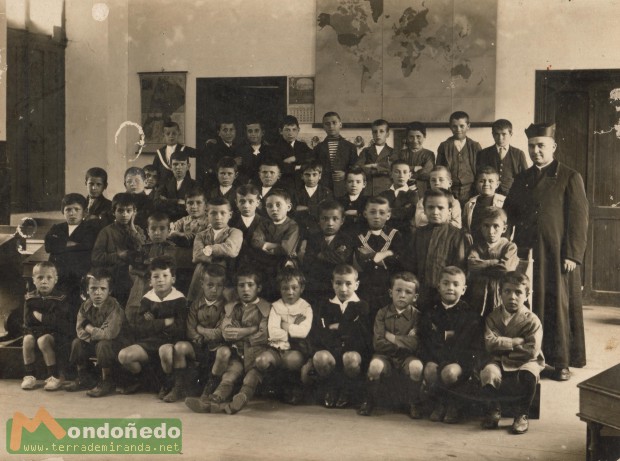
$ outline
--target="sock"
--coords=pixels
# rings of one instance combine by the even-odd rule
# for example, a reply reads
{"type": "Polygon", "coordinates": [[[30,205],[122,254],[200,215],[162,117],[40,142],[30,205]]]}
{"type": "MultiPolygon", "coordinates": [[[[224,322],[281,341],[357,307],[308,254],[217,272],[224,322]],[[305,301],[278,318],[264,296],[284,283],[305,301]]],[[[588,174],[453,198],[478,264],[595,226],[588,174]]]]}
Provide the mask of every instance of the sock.
{"type": "Polygon", "coordinates": [[[34,362],[29,364],[24,364],[25,375],[28,376],[30,375],[34,375],[34,368],[35,370],[34,362]]]}
{"type": "Polygon", "coordinates": [[[47,368],[48,376],[53,377],[51,376],[57,377],[58,375],[58,368],[56,364],[52,365],[47,366],[47,368]]]}

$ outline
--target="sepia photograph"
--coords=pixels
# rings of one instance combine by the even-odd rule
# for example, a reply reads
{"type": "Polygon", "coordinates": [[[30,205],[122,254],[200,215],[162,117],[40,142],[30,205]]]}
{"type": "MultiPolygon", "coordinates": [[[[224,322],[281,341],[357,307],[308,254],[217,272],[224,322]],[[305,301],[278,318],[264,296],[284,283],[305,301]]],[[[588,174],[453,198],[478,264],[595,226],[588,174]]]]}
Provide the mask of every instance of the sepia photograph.
{"type": "Polygon", "coordinates": [[[620,461],[620,192],[620,105],[619,0],[0,0],[0,420],[5,428],[0,460],[409,460],[620,461]]]}

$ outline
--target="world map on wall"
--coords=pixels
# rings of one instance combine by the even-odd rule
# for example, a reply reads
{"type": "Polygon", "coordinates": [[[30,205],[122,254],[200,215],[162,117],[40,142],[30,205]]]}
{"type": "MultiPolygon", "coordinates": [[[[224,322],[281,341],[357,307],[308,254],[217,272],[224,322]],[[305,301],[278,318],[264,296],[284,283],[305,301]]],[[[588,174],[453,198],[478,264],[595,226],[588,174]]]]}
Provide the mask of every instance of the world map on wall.
{"type": "Polygon", "coordinates": [[[335,110],[339,112],[344,122],[368,122],[381,117],[393,122],[420,120],[427,122],[447,122],[450,113],[456,110],[466,110],[473,121],[493,121],[495,114],[495,80],[497,3],[492,0],[317,0],[316,97],[317,122],[325,111],[335,110]]]}

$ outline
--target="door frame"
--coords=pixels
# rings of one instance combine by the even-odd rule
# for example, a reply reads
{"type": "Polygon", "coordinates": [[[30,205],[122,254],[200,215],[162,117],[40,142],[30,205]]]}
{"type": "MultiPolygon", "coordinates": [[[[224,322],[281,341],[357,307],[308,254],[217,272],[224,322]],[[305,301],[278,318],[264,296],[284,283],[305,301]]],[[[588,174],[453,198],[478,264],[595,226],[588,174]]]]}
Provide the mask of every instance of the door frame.
{"type": "MultiPolygon", "coordinates": [[[[596,271],[593,258],[593,251],[595,222],[600,219],[617,221],[620,227],[620,208],[596,206],[593,202],[595,192],[596,172],[594,153],[595,109],[593,94],[593,87],[614,81],[620,81],[620,69],[598,69],[596,70],[566,70],[536,71],[535,102],[535,121],[538,123],[554,119],[554,114],[549,113],[549,100],[553,95],[548,85],[565,82],[578,83],[590,85],[588,91],[590,95],[587,132],[588,136],[588,145],[586,167],[586,172],[580,171],[584,180],[589,206],[588,229],[588,240],[584,259],[583,284],[583,292],[584,302],[588,304],[611,305],[620,306],[617,292],[611,292],[595,290],[593,283],[596,271]],[[605,208],[604,212],[599,209],[605,208]]],[[[620,271],[620,266],[615,269],[620,271]]]]}

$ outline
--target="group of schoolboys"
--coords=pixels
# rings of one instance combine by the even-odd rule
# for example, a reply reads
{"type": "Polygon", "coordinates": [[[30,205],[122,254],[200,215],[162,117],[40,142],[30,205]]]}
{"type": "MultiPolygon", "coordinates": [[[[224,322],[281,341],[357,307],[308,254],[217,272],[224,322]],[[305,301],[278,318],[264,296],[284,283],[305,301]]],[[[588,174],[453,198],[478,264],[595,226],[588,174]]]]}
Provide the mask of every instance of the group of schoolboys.
{"type": "Polygon", "coordinates": [[[490,405],[483,427],[496,428],[501,416],[498,400],[505,387],[520,395],[513,433],[528,431],[528,414],[542,365],[540,320],[526,307],[530,280],[517,272],[516,246],[506,237],[507,216],[500,206],[514,176],[526,165],[523,152],[507,146],[513,126],[501,119],[492,126],[497,145],[480,153],[480,145],[466,136],[470,118],[462,111],[449,118],[453,136],[439,146],[437,162],[432,152],[423,148],[426,126],[416,121],[407,128],[407,144],[400,153],[385,144],[390,128],[384,119],[372,123],[373,145],[360,153],[339,134],[342,124],[338,113],[328,112],[322,120],[327,136],[313,151],[297,138],[300,128],[296,119],[288,115],[281,126],[281,142],[270,146],[263,142],[263,128],[257,121],[247,124],[248,143],[236,146],[234,123],[219,123],[217,139],[201,154],[177,143],[180,128],[172,122],[164,128],[167,145],[158,151],[152,166],[128,169],[125,176],[126,191],[106,200],[107,173],[99,167],[86,171],[87,198],[75,193],[65,195],[61,207],[67,222],[53,226],[44,240],[51,259],[33,269],[34,290],[26,296],[24,315],[24,389],[35,389],[35,349],[41,350],[49,374],[44,389],[86,390],[91,397],[134,392],[153,376],[159,376],[159,397],[168,403],[183,400],[193,411],[237,413],[248,403],[261,383],[276,382],[286,403],[301,403],[305,389],[321,388],[320,401],[328,408],[345,408],[353,401],[356,383],[365,388],[358,414],[369,416],[381,395],[383,378],[397,373],[406,377],[410,417],[422,418],[428,408],[431,421],[458,422],[460,405],[446,389],[477,378],[490,405]],[[191,248],[192,268],[177,268],[178,251],[191,248]],[[189,157],[196,156],[198,184],[190,178],[189,157]],[[101,373],[96,383],[92,371],[93,356],[101,373]],[[198,379],[203,387],[200,397],[191,392],[198,379]],[[80,299],[80,280],[85,278],[84,293],[80,299]]]}

